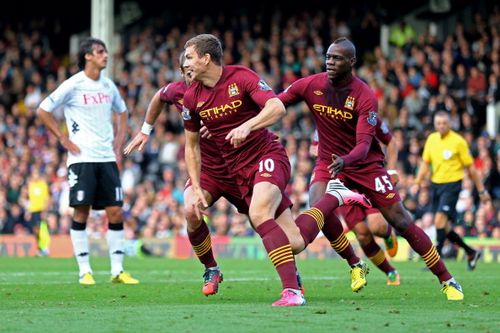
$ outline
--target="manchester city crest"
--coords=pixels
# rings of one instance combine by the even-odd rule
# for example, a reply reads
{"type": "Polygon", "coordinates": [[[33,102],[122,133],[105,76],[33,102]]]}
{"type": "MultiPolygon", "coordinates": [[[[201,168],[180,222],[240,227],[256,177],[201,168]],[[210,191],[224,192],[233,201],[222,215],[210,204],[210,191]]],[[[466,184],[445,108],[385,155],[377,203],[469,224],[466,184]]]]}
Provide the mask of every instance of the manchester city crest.
{"type": "Polygon", "coordinates": [[[235,84],[237,83],[233,83],[228,86],[228,93],[229,97],[233,97],[239,94],[239,90],[237,85],[235,84]]]}
{"type": "Polygon", "coordinates": [[[353,109],[354,111],[355,102],[355,98],[351,96],[348,96],[345,102],[344,107],[352,111],[353,109]]]}

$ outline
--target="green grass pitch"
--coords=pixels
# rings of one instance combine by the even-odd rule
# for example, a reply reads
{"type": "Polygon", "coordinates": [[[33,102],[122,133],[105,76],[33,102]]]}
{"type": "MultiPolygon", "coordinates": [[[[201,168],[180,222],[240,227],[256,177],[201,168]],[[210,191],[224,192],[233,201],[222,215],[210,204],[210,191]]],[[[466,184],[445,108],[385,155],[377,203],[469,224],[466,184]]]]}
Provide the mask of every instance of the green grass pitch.
{"type": "Polygon", "coordinates": [[[463,262],[446,262],[449,268],[465,289],[465,301],[451,302],[446,300],[435,277],[425,269],[422,262],[395,263],[402,276],[402,286],[385,286],[385,276],[372,265],[367,287],[357,294],[350,292],[348,266],[341,260],[299,260],[298,264],[306,290],[307,305],[299,308],[272,308],[271,303],[279,298],[280,284],[270,262],[266,260],[219,260],[225,278],[216,296],[206,297],[201,294],[203,267],[195,260],[175,260],[163,258],[127,258],[125,263],[128,270],[141,281],[140,285],[116,285],[109,282],[109,260],[105,258],[91,258],[97,284],[93,286],[80,286],[77,282],[76,262],[72,259],[14,258],[0,257],[0,332],[239,332],[399,332],[500,332],[500,265],[479,263],[475,272],[467,272],[463,262]]]}

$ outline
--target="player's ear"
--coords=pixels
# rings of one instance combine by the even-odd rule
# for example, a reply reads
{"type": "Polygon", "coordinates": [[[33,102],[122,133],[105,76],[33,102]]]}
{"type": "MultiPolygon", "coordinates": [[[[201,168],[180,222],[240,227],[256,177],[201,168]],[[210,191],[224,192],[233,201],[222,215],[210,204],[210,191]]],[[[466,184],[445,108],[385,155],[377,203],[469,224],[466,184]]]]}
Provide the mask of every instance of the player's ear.
{"type": "Polygon", "coordinates": [[[93,51],[89,53],[86,53],[84,56],[86,61],[89,61],[93,55],[93,51]]]}
{"type": "Polygon", "coordinates": [[[357,59],[356,57],[352,57],[350,60],[351,65],[353,68],[356,63],[357,59]]]}
{"type": "Polygon", "coordinates": [[[205,53],[203,57],[204,57],[205,66],[206,65],[208,65],[211,60],[211,55],[209,53],[205,53]]]}

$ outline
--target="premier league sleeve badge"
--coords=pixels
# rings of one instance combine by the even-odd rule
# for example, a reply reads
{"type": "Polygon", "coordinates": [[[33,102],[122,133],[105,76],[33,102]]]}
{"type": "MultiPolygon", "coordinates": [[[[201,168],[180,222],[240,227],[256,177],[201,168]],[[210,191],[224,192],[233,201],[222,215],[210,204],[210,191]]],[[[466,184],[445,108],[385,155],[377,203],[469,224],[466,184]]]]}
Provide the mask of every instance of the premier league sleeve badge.
{"type": "Polygon", "coordinates": [[[377,113],[372,111],[368,113],[367,121],[370,125],[375,126],[377,125],[377,113]]]}

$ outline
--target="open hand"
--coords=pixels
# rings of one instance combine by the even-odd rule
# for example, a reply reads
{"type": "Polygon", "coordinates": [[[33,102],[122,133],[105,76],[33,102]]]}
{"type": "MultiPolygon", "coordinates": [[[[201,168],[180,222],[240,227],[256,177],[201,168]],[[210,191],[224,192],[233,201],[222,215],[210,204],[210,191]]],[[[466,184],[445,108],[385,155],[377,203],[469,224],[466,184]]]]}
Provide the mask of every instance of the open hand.
{"type": "Polygon", "coordinates": [[[74,143],[66,136],[63,136],[60,140],[61,145],[71,153],[74,155],[79,155],[81,152],[80,148],[74,143]]]}
{"type": "Polygon", "coordinates": [[[139,152],[143,150],[146,143],[148,142],[149,136],[141,132],[139,132],[133,139],[132,141],[128,143],[123,152],[125,155],[129,155],[137,149],[139,152]]]}

